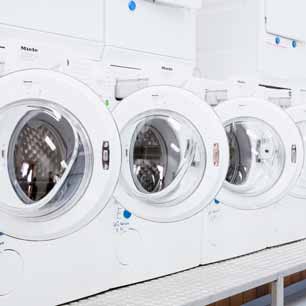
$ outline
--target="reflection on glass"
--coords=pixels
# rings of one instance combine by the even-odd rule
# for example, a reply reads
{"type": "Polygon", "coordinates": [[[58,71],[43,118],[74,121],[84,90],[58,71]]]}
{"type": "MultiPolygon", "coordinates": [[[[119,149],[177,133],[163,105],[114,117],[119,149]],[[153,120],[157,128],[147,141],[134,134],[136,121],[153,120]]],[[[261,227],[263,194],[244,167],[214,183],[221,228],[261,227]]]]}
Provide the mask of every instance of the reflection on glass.
{"type": "Polygon", "coordinates": [[[66,117],[54,112],[50,109],[33,108],[33,110],[27,111],[18,123],[13,133],[9,146],[9,170],[11,181],[17,194],[24,204],[30,205],[46,199],[44,209],[49,210],[53,210],[58,208],[70,199],[78,190],[83,180],[86,169],[86,162],[83,141],[87,140],[83,135],[82,131],[76,129],[66,117]]]}
{"type": "MultiPolygon", "coordinates": [[[[133,153],[133,170],[134,174],[137,178],[137,186],[142,188],[149,193],[157,192],[163,189],[167,173],[168,161],[167,148],[165,140],[158,130],[148,122],[139,129],[135,141],[133,153]]],[[[173,160],[176,161],[176,165],[178,165],[180,161],[180,152],[173,151],[173,160]]]]}
{"type": "Polygon", "coordinates": [[[226,131],[229,143],[230,151],[230,163],[226,179],[227,187],[248,195],[256,195],[264,192],[273,187],[281,175],[284,167],[285,159],[285,152],[282,141],[279,136],[270,126],[265,123],[255,119],[246,118],[232,122],[226,125],[226,131]]]}
{"type": "Polygon", "coordinates": [[[62,165],[62,161],[69,158],[72,154],[66,150],[68,149],[73,150],[74,142],[71,145],[65,144],[59,131],[53,127],[52,123],[56,123],[51,117],[47,118],[41,115],[37,115],[26,123],[21,130],[18,136],[14,151],[14,158],[16,178],[21,188],[27,197],[34,201],[38,201],[46,196],[51,191],[58,180],[62,175],[66,169],[62,165]]]}

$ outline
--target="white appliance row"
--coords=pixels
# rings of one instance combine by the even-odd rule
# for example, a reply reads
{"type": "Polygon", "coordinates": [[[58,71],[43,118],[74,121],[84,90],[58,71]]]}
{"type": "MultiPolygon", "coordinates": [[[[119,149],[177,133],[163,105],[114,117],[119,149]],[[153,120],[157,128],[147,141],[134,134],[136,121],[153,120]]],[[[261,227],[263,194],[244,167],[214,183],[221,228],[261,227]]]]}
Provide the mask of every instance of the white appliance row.
{"type": "MultiPolygon", "coordinates": [[[[297,183],[303,191],[303,184],[299,177],[302,172],[304,159],[303,139],[293,119],[277,105],[291,106],[290,95],[298,91],[284,87],[285,80],[273,80],[273,84],[250,81],[222,82],[192,79],[196,59],[196,25],[200,20],[195,10],[201,6],[201,1],[146,0],[132,1],[117,0],[93,1],[90,6],[82,1],[58,0],[37,2],[33,0],[24,5],[12,0],[0,11],[0,71],[1,113],[0,191],[3,196],[0,203],[1,231],[5,234],[0,237],[0,264],[2,268],[0,287],[0,306],[19,306],[22,302],[34,306],[54,306],[114,288],[173,273],[205,263],[221,260],[305,236],[301,216],[292,235],[284,236],[282,222],[291,211],[287,200],[277,205],[297,183]]],[[[296,205],[302,215],[303,210],[298,199],[296,205]]],[[[303,91],[299,91],[299,100],[303,101],[303,91]]],[[[298,112],[302,118],[304,110],[298,112]]]]}

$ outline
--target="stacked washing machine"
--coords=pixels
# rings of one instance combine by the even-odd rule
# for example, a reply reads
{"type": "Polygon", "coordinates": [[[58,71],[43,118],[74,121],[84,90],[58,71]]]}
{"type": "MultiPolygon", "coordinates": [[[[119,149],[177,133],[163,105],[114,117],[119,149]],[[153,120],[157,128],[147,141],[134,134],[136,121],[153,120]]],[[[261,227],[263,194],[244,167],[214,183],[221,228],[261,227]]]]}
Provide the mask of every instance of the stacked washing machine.
{"type": "Polygon", "coordinates": [[[228,142],[222,123],[210,106],[188,91],[180,89],[192,75],[195,62],[195,41],[196,9],[201,6],[201,1],[155,1],[93,0],[89,4],[80,0],[28,1],[24,3],[12,0],[0,12],[1,32],[0,52],[1,132],[1,188],[0,217],[1,221],[0,262],[2,269],[0,287],[0,306],[17,306],[24,304],[35,306],[53,306],[92,295],[113,288],[173,273],[199,265],[201,261],[201,242],[203,218],[199,211],[212,202],[224,181],[228,166],[228,142]]]}
{"type": "Polygon", "coordinates": [[[120,171],[121,145],[115,122],[98,95],[86,84],[93,79],[92,66],[85,63],[100,60],[104,47],[103,39],[104,31],[100,24],[104,15],[102,1],[93,1],[93,7],[82,5],[82,1],[48,1],[31,1],[27,4],[14,1],[6,3],[1,14],[1,74],[0,85],[2,89],[1,100],[2,135],[1,150],[2,183],[1,218],[1,268],[0,305],[57,305],[105,290],[113,286],[114,275],[113,271],[115,254],[111,230],[113,211],[107,204],[113,193],[120,171]],[[67,76],[78,74],[78,78],[67,76]]]}
{"type": "Polygon", "coordinates": [[[230,161],[226,180],[219,194],[204,213],[202,253],[202,263],[214,262],[249,253],[269,247],[302,239],[306,237],[304,182],[305,106],[306,62],[306,37],[303,13],[306,4],[298,1],[282,1],[268,0],[222,1],[206,0],[197,21],[197,77],[186,86],[215,108],[226,129],[230,151],[230,161]]]}

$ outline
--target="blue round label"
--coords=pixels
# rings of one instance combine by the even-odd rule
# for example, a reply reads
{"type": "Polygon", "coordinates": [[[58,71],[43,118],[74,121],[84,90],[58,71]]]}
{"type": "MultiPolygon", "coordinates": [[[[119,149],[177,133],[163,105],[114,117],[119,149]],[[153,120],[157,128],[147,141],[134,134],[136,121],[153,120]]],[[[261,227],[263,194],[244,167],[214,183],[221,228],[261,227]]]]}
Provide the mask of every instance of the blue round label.
{"type": "Polygon", "coordinates": [[[126,209],[123,213],[124,218],[129,219],[131,218],[132,214],[132,213],[127,210],[126,209]]]}
{"type": "Polygon", "coordinates": [[[131,11],[135,11],[137,6],[135,1],[130,1],[128,5],[128,6],[130,10],[131,11]]]}

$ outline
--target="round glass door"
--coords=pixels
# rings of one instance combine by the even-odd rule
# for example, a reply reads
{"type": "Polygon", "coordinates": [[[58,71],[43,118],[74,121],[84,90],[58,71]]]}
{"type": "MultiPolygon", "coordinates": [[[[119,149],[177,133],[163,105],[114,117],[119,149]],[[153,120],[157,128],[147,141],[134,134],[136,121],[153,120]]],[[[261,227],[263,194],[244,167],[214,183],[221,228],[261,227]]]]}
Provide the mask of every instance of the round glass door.
{"type": "Polygon", "coordinates": [[[229,143],[230,151],[230,164],[227,172],[226,179],[217,199],[225,204],[240,209],[260,209],[271,205],[283,198],[289,192],[291,187],[295,184],[301,170],[303,163],[304,154],[303,146],[299,132],[296,126],[286,112],[276,105],[260,99],[252,98],[242,98],[225,102],[216,107],[217,113],[223,121],[229,143]]]}
{"type": "Polygon", "coordinates": [[[117,127],[112,116],[101,101],[100,97],[84,84],[62,73],[46,70],[32,69],[9,74],[0,79],[0,194],[0,210],[1,230],[4,234],[20,239],[35,241],[55,239],[68,235],[90,224],[103,210],[113,195],[119,177],[121,165],[121,144],[117,127]]]}
{"type": "Polygon", "coordinates": [[[44,217],[51,214],[60,209],[69,209],[82,195],[88,184],[92,171],[92,149],[86,133],[76,118],[70,113],[58,105],[50,103],[41,103],[33,101],[25,101],[21,103],[16,103],[2,110],[2,115],[0,119],[0,124],[3,128],[1,133],[2,139],[6,138],[8,142],[7,153],[8,176],[16,196],[11,196],[0,208],[9,211],[17,216],[32,217],[44,217]]]}
{"type": "Polygon", "coordinates": [[[204,174],[206,161],[206,154],[203,142],[199,134],[192,124],[180,115],[164,111],[153,115],[149,113],[143,114],[128,124],[122,134],[122,139],[129,139],[130,135],[130,157],[123,173],[129,190],[132,190],[135,196],[145,200],[150,204],[155,205],[175,205],[182,201],[192,193],[197,188],[204,174]]]}
{"type": "Polygon", "coordinates": [[[139,91],[128,97],[114,110],[113,114],[118,126],[121,138],[122,148],[122,161],[121,174],[118,185],[115,191],[115,198],[125,208],[139,217],[155,222],[176,222],[193,216],[211,203],[223,184],[228,166],[228,142],[222,123],[211,107],[196,96],[183,89],[167,86],[154,86],[139,91]]]}
{"type": "Polygon", "coordinates": [[[257,196],[270,190],[278,181],[284,169],[285,161],[285,151],[284,146],[280,137],[275,130],[266,123],[254,118],[238,118],[225,125],[227,135],[230,149],[230,164],[226,178],[225,186],[235,192],[250,196],[257,196]]]}

